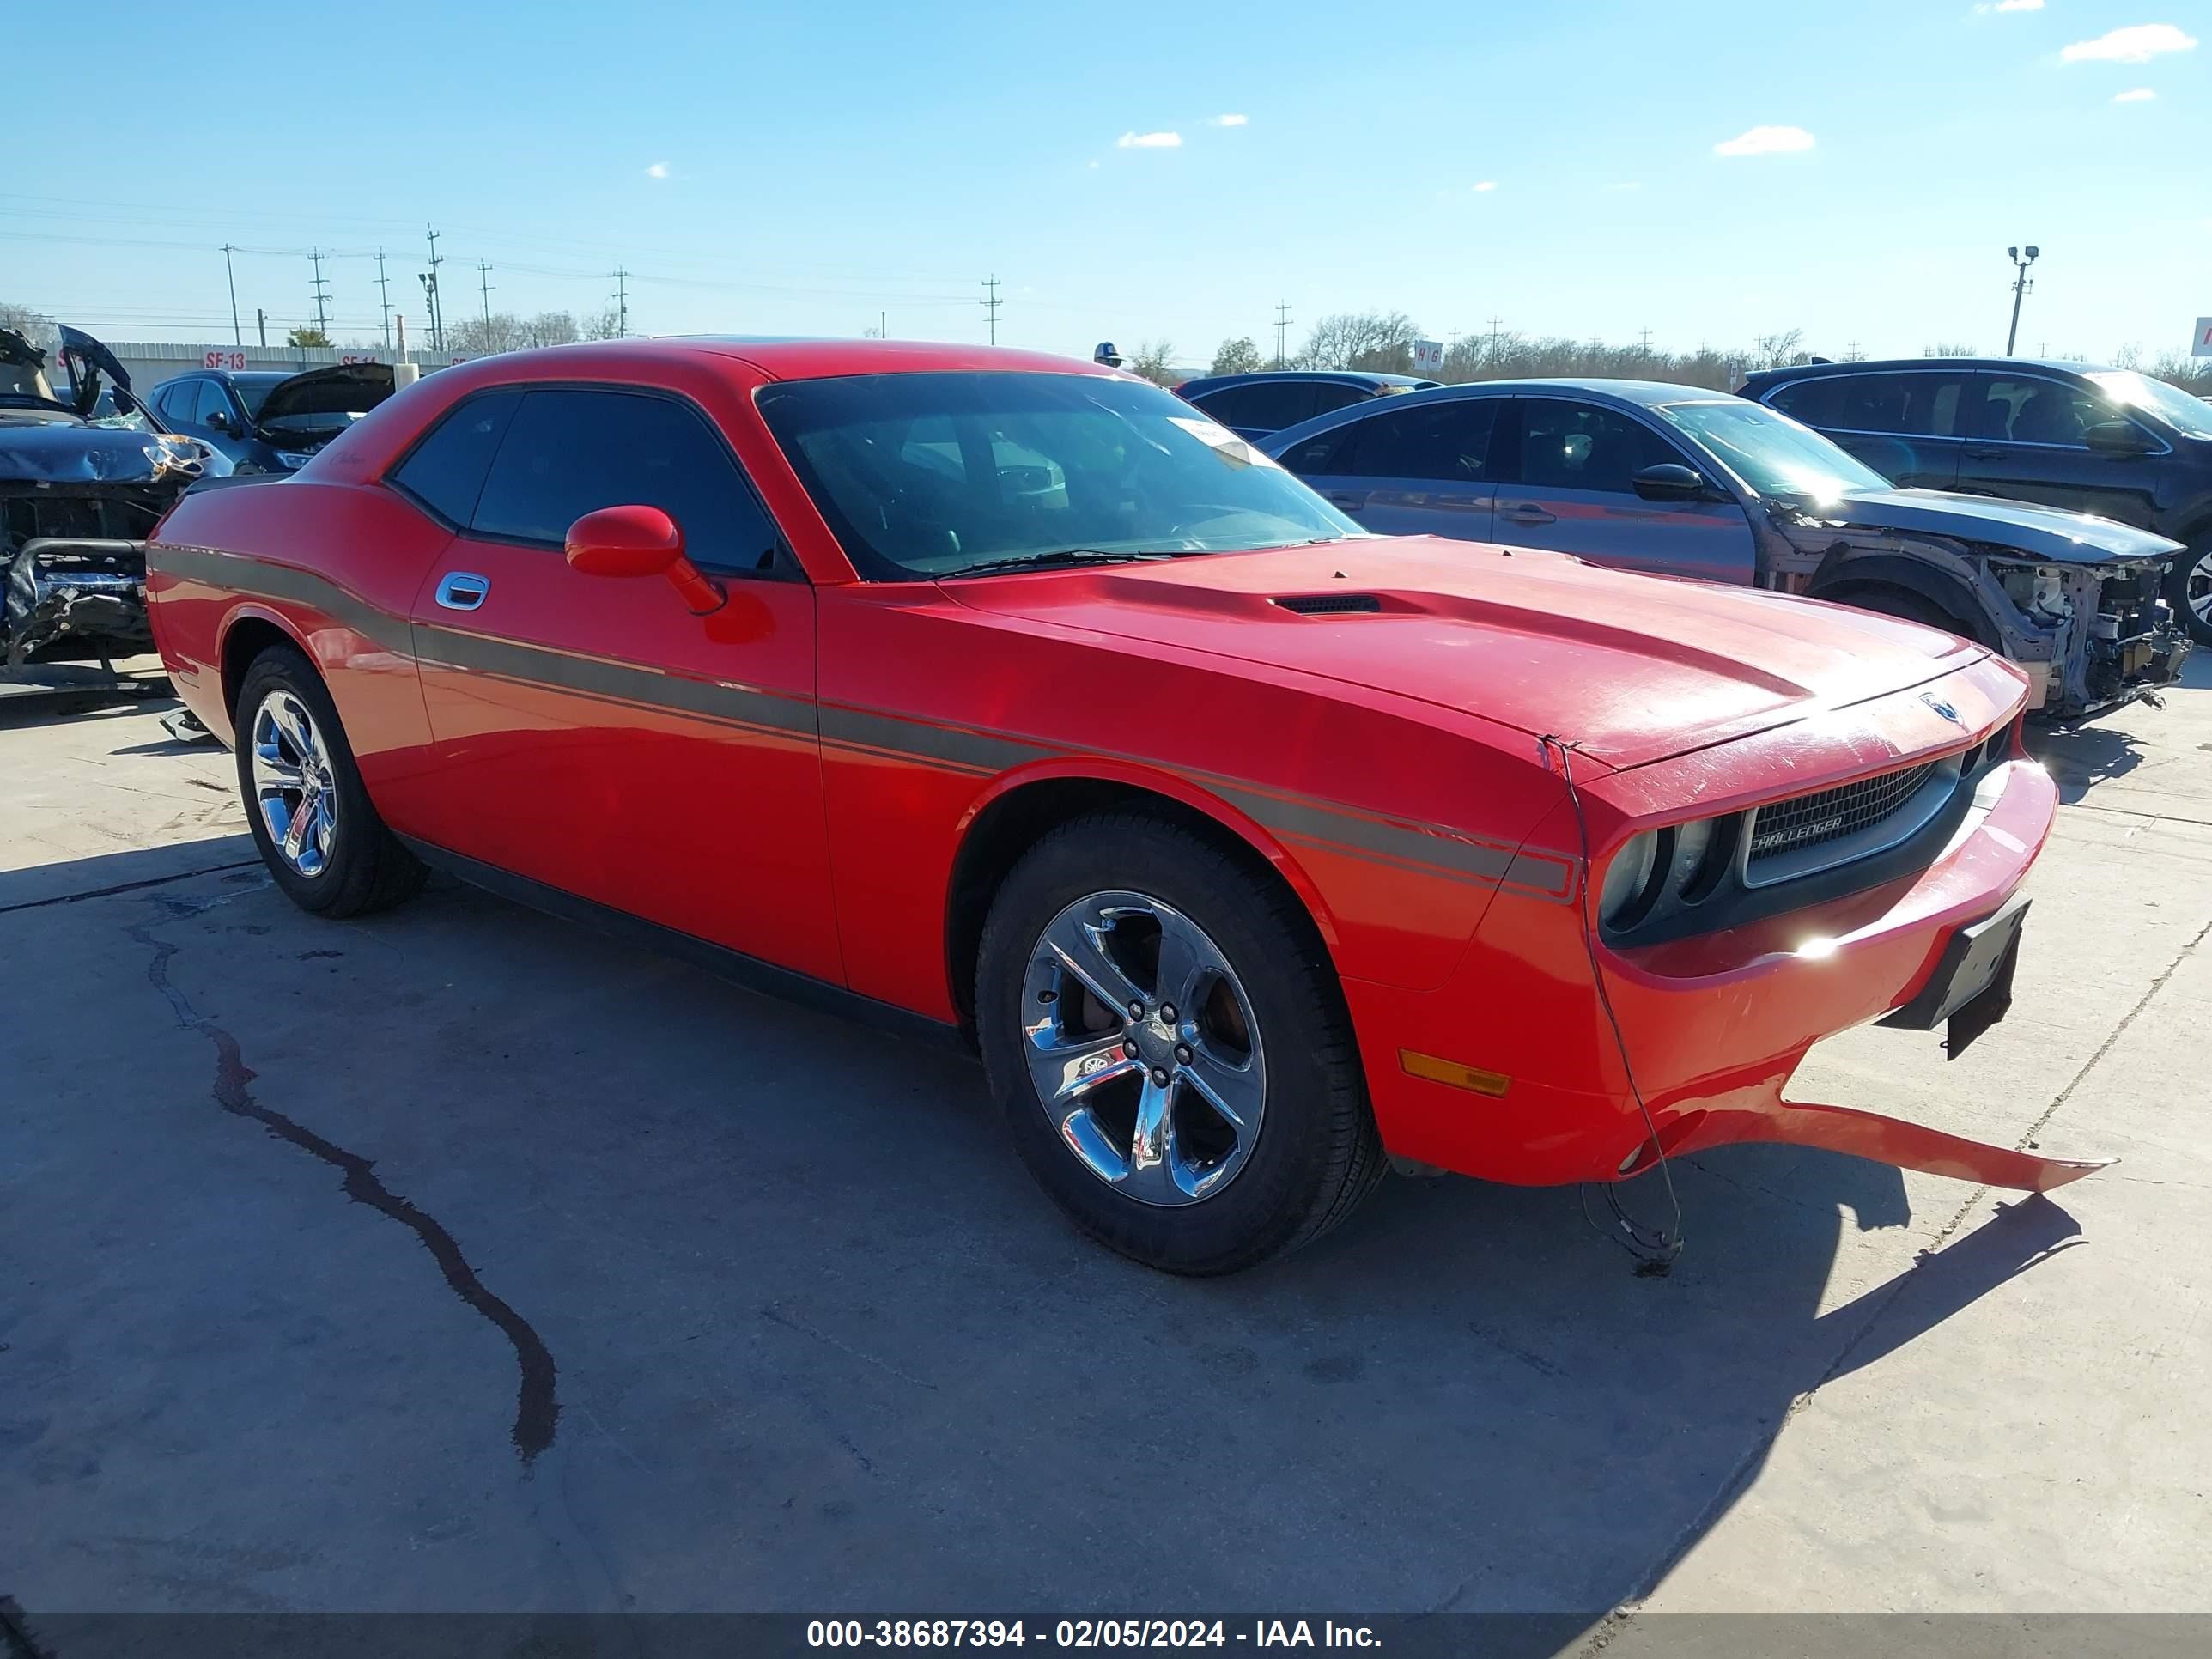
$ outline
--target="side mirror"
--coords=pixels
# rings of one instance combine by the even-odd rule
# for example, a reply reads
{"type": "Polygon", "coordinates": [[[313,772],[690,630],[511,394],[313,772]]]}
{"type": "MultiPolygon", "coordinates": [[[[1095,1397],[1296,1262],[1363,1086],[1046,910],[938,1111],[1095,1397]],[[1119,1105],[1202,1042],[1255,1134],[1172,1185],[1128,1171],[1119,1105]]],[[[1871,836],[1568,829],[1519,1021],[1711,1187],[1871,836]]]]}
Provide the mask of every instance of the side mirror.
{"type": "Polygon", "coordinates": [[[726,600],[722,586],[698,571],[684,555],[682,532],[667,513],[647,505],[623,505],[600,509],[579,518],[568,529],[564,549],[568,565],[583,574],[622,578],[665,574],[694,615],[707,615],[720,609],[726,600]]]}
{"type": "Polygon", "coordinates": [[[230,430],[232,424],[229,416],[222,410],[216,410],[210,413],[207,418],[205,424],[214,430],[227,432],[230,430]]]}
{"type": "Polygon", "coordinates": [[[2084,430],[2083,438],[2088,447],[2096,453],[2114,457],[2140,456],[2153,452],[2156,446],[2149,434],[2132,422],[2124,419],[2112,419],[2092,424],[2084,430]]]}
{"type": "Polygon", "coordinates": [[[1710,493],[1707,482],[1702,474],[1689,466],[1677,463],[1662,463],[1645,467],[1633,474],[1631,481],[1637,495],[1643,499],[1654,501],[1680,501],[1702,500],[1710,493]]]}

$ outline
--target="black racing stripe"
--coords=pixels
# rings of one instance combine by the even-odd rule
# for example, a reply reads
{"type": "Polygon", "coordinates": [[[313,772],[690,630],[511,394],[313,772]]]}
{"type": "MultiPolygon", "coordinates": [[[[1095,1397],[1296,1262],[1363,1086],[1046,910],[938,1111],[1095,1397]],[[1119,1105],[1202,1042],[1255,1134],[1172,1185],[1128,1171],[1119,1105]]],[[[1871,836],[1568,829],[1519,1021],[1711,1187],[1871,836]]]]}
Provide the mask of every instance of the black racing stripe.
{"type": "Polygon", "coordinates": [[[824,738],[864,747],[892,750],[995,773],[1036,760],[1079,752],[1062,745],[1048,745],[1037,741],[933,725],[907,717],[834,705],[822,706],[819,727],[824,738]]]}
{"type": "MultiPolygon", "coordinates": [[[[412,626],[315,572],[206,550],[165,547],[149,550],[150,567],[246,594],[310,605],[385,648],[455,668],[820,739],[859,751],[901,756],[987,777],[1036,760],[1096,752],[1157,767],[1159,758],[1092,751],[1014,733],[943,726],[890,712],[814,703],[805,698],[538,647],[432,623],[412,626]]],[[[1285,798],[1242,779],[1176,768],[1186,779],[1231,801],[1255,822],[1291,840],[1565,902],[1575,893],[1574,861],[1468,837],[1443,826],[1384,822],[1316,797],[1285,798]]]]}
{"type": "Polygon", "coordinates": [[[585,656],[426,623],[414,628],[417,653],[422,661],[526,682],[810,737],[817,732],[814,705],[808,700],[738,684],[700,679],[641,665],[585,656]]]}
{"type": "Polygon", "coordinates": [[[240,594],[310,605],[387,651],[411,656],[414,646],[407,620],[375,606],[319,574],[253,557],[195,549],[149,546],[148,568],[218,586],[240,594]]]}

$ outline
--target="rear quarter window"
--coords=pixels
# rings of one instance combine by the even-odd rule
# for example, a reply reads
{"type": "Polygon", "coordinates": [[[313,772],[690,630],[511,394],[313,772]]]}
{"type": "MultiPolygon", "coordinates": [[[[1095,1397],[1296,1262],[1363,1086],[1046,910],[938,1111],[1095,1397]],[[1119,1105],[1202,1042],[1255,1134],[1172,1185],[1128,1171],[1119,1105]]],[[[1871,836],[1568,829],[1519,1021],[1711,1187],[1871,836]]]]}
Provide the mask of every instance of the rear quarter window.
{"type": "Polygon", "coordinates": [[[493,459],[521,398],[520,392],[495,392],[466,399],[447,412],[415,447],[390,476],[392,483],[441,518],[459,529],[469,526],[493,459]]]}

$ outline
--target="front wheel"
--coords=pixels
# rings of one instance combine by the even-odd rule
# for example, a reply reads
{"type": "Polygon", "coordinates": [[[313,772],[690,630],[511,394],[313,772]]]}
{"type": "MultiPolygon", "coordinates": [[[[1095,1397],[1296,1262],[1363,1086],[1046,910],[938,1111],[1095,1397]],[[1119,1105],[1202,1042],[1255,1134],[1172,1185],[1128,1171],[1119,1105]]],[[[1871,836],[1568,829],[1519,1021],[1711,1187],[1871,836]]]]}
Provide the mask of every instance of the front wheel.
{"type": "Polygon", "coordinates": [[[976,988],[977,1028],[993,1091],[1032,1175],[1078,1225],[1114,1249],[1162,1270],[1195,1275],[1233,1272],[1297,1248],[1341,1218],[1375,1183],[1384,1164],[1340,988],[1312,922],[1289,890],[1195,833],[1146,813],[1107,813],[1073,821],[1038,842],[1006,877],[987,919],[976,988]]]}
{"type": "Polygon", "coordinates": [[[241,679],[234,714],[240,787],[254,842],[276,883],[303,910],[343,919],[396,905],[419,890],[428,872],[386,829],[370,802],[328,690],[305,656],[289,647],[271,647],[254,659],[241,679]]]}
{"type": "Polygon", "coordinates": [[[2212,647],[2212,541],[2207,539],[2179,557],[2171,568],[2166,594],[2177,622],[2186,629],[2197,644],[2212,647]]]}

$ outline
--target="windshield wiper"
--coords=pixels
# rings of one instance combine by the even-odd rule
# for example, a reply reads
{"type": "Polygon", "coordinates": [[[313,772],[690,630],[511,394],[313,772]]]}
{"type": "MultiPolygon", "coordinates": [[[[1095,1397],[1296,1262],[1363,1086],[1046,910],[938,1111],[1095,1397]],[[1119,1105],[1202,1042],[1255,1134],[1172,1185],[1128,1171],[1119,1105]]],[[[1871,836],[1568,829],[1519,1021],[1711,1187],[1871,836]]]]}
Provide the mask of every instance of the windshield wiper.
{"type": "Polygon", "coordinates": [[[1172,551],[1157,550],[1113,551],[1078,548],[988,560],[941,573],[941,579],[1003,573],[1021,570],[1164,560],[1179,556],[1172,551]]]}

